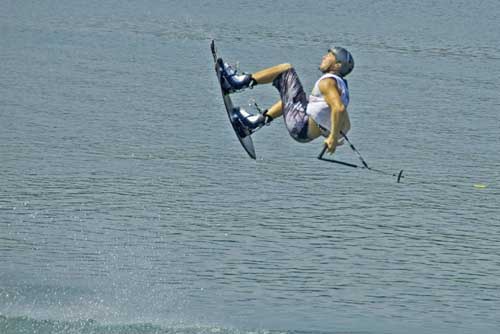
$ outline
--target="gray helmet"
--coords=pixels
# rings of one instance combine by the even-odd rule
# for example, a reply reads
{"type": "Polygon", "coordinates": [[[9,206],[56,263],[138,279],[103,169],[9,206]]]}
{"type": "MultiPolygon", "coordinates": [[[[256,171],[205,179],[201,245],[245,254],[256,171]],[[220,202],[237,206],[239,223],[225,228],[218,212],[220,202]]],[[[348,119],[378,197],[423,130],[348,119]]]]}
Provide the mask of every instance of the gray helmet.
{"type": "Polygon", "coordinates": [[[331,47],[328,51],[334,54],[336,58],[336,60],[342,64],[341,66],[340,73],[341,76],[346,76],[353,70],[354,66],[354,60],[350,52],[345,49],[346,48],[341,47],[337,47],[333,46],[335,47],[331,47]]]}

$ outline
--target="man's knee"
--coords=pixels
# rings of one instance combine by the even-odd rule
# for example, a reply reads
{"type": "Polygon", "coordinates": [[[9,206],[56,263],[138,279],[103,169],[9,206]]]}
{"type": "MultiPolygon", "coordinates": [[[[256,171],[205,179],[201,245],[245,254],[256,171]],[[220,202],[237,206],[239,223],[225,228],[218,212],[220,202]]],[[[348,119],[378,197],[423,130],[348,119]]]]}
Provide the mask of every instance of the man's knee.
{"type": "Polygon", "coordinates": [[[284,63],[278,66],[282,67],[281,68],[281,69],[283,72],[288,70],[292,68],[293,68],[292,64],[288,63],[284,63]]]}

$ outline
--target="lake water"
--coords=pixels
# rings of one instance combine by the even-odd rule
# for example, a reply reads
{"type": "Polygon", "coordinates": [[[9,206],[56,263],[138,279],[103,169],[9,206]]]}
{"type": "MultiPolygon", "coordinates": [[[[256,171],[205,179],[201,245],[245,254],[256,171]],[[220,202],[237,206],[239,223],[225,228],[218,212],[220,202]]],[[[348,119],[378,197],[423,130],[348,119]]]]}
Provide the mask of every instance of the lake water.
{"type": "MultiPolygon", "coordinates": [[[[497,333],[500,326],[500,81],[500,10],[496,1],[423,1],[411,3],[391,1],[291,1],[275,3],[268,1],[25,1],[3,0],[0,15],[0,333],[302,333],[497,333]],[[219,92],[209,48],[210,39],[216,39],[221,56],[248,72],[284,62],[292,62],[308,92],[319,76],[318,65],[329,45],[342,45],[352,51],[357,65],[350,76],[352,129],[349,137],[371,166],[391,173],[404,169],[407,177],[399,185],[393,177],[317,161],[321,140],[306,144],[293,142],[280,119],[253,135],[258,161],[249,160],[230,129],[219,92]]],[[[273,86],[258,86],[234,96],[235,104],[246,106],[254,101],[267,108],[279,98],[273,86]]],[[[335,154],[338,159],[359,164],[356,155],[345,145],[335,154]]]]}

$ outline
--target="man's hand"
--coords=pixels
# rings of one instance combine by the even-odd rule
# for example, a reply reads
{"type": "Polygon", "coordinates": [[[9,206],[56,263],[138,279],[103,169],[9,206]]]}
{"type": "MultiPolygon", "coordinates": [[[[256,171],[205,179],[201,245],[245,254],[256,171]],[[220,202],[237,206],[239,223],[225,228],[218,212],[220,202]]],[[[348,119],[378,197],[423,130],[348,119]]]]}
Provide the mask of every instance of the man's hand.
{"type": "Polygon", "coordinates": [[[337,144],[338,144],[333,135],[329,135],[325,140],[324,143],[327,147],[327,152],[331,154],[333,154],[335,151],[337,144]]]}

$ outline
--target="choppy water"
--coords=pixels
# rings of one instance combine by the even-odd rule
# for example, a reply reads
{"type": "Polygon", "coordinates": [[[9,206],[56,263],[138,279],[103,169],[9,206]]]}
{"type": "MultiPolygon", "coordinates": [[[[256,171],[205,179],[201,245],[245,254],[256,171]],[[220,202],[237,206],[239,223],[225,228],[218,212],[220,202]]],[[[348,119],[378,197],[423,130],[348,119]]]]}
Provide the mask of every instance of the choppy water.
{"type": "MultiPolygon", "coordinates": [[[[427,1],[411,4],[389,1],[331,3],[326,1],[251,2],[217,1],[66,2],[6,0],[0,8],[0,333],[495,333],[500,327],[500,170],[499,143],[500,11],[496,2],[427,1]],[[312,88],[321,56],[331,43],[348,47],[357,59],[351,78],[351,139],[372,166],[392,172],[405,168],[408,178],[400,185],[393,178],[316,161],[322,143],[298,144],[291,139],[280,121],[254,135],[258,161],[248,159],[228,126],[214,75],[208,42],[215,37],[221,54],[247,72],[283,62],[293,62],[306,89],[312,88]],[[473,188],[478,183],[488,185],[485,189],[473,188]]],[[[254,99],[265,107],[279,98],[273,87],[258,87],[234,97],[238,104],[248,104],[254,99]]],[[[357,163],[356,157],[347,147],[338,150],[337,158],[357,163]]]]}

